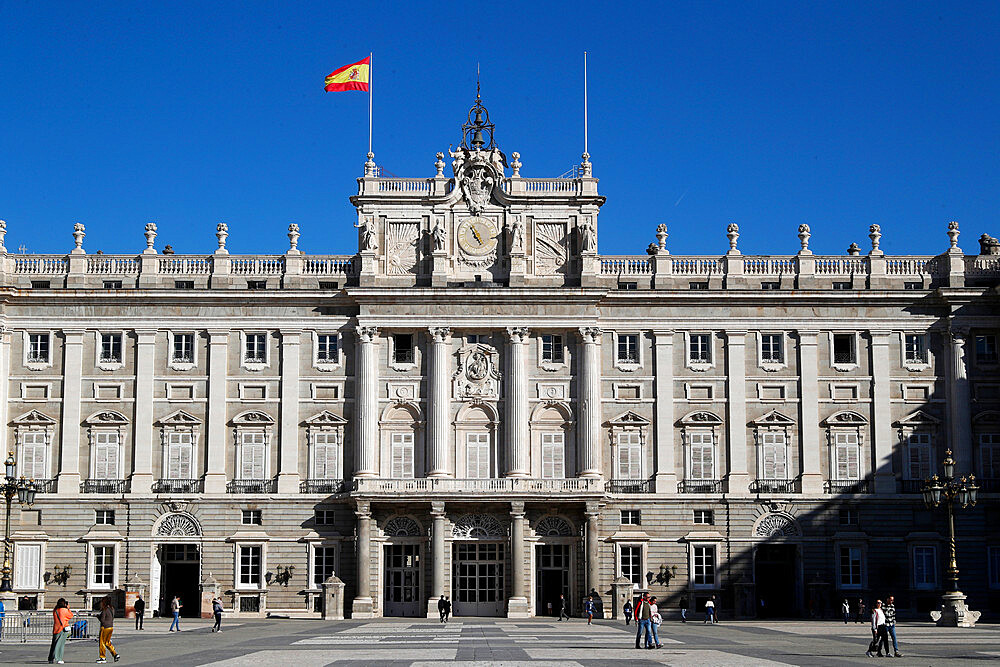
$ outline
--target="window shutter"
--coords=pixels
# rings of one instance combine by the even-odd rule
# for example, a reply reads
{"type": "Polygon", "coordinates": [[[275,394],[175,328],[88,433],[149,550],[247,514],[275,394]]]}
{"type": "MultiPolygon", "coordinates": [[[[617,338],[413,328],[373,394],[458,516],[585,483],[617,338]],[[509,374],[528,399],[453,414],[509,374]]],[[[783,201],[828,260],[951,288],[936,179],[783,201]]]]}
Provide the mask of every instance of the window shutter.
{"type": "Polygon", "coordinates": [[[21,468],[21,474],[29,479],[46,479],[48,476],[45,470],[45,457],[46,453],[45,434],[41,432],[35,432],[25,433],[22,455],[21,468]]]}
{"type": "Polygon", "coordinates": [[[480,433],[471,433],[466,435],[466,473],[470,478],[479,479],[484,479],[489,477],[489,454],[488,435],[480,433]]]}
{"type": "Polygon", "coordinates": [[[559,479],[565,477],[565,456],[564,435],[561,433],[550,433],[542,435],[542,478],[559,479]]]}
{"type": "Polygon", "coordinates": [[[242,437],[243,447],[242,445],[241,479],[250,479],[259,480],[264,479],[265,433],[252,433],[243,433],[242,437]]]}
{"type": "Polygon", "coordinates": [[[314,446],[315,448],[314,455],[315,466],[314,475],[316,479],[334,479],[336,472],[336,463],[337,449],[333,437],[327,433],[319,433],[315,435],[314,446]]]}
{"type": "Polygon", "coordinates": [[[411,478],[414,476],[413,469],[413,438],[412,434],[404,433],[402,434],[393,434],[391,451],[392,461],[392,478],[411,478]]]}
{"type": "Polygon", "coordinates": [[[981,444],[982,468],[981,472],[983,477],[989,479],[996,479],[1000,478],[1000,444],[987,444],[987,439],[991,436],[984,435],[981,439],[981,444]]]}
{"type": "Polygon", "coordinates": [[[765,433],[763,436],[763,477],[766,479],[787,479],[787,466],[785,441],[783,433],[765,433]]]}
{"type": "Polygon", "coordinates": [[[859,463],[860,453],[856,433],[837,433],[835,437],[836,449],[837,480],[854,480],[860,478],[859,463]]]}
{"type": "Polygon", "coordinates": [[[15,578],[14,582],[15,588],[31,590],[40,588],[40,557],[41,545],[34,544],[30,545],[16,545],[15,554],[15,578]]]}
{"type": "Polygon", "coordinates": [[[96,444],[94,451],[95,458],[94,473],[94,479],[118,479],[118,464],[119,450],[117,433],[97,433],[96,438],[96,444]]]}

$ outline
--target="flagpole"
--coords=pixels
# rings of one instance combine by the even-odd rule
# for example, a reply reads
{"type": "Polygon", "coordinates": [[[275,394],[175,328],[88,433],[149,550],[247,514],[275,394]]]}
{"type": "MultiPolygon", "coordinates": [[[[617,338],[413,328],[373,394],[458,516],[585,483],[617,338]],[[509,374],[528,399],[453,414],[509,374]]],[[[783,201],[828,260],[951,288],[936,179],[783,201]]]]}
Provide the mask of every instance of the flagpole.
{"type": "Polygon", "coordinates": [[[369,83],[368,81],[369,89],[369,131],[368,154],[372,156],[372,99],[373,77],[373,52],[370,52],[369,63],[369,83]]]}
{"type": "Polygon", "coordinates": [[[587,51],[584,51],[584,108],[585,142],[584,153],[589,154],[588,145],[588,107],[587,74],[587,51]]]}

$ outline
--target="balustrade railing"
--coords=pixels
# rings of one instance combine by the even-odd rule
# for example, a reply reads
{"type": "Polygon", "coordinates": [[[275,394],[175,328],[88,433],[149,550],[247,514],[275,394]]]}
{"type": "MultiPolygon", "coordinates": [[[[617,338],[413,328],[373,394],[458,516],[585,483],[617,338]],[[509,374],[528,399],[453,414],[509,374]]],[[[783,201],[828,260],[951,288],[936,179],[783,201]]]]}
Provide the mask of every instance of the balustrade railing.
{"type": "Polygon", "coordinates": [[[307,480],[300,483],[300,493],[316,493],[331,494],[342,493],[345,488],[344,480],[340,479],[316,479],[312,480],[307,480]]]}
{"type": "Polygon", "coordinates": [[[751,493],[764,494],[786,494],[798,492],[798,479],[758,479],[750,482],[749,489],[751,493]]]}
{"type": "Polygon", "coordinates": [[[815,271],[817,275],[836,276],[841,276],[845,277],[857,274],[867,274],[867,258],[815,256],[815,271]]]}
{"type": "Polygon", "coordinates": [[[743,260],[744,262],[744,271],[745,275],[777,276],[785,274],[793,274],[797,272],[796,260],[792,257],[774,257],[752,256],[745,256],[743,260]]]}
{"type": "Polygon", "coordinates": [[[706,276],[721,273],[721,262],[719,258],[715,257],[683,257],[671,256],[672,270],[673,274],[688,276],[706,276]]]}
{"type": "Polygon", "coordinates": [[[159,273],[169,275],[206,275],[211,273],[212,269],[212,263],[210,258],[201,257],[169,256],[171,257],[160,257],[157,262],[159,273]]]}
{"type": "Polygon", "coordinates": [[[381,179],[377,181],[377,192],[384,194],[414,194],[429,195],[432,190],[432,179],[391,178],[389,179],[381,179]]]}
{"type": "Polygon", "coordinates": [[[203,486],[202,479],[160,479],[153,483],[153,493],[201,493],[203,486]]]}
{"type": "Polygon", "coordinates": [[[330,257],[306,257],[303,264],[303,274],[320,276],[349,275],[354,274],[354,262],[352,256],[332,256],[330,257]]]}
{"type": "Polygon", "coordinates": [[[284,258],[280,256],[256,256],[252,257],[233,257],[231,261],[231,271],[233,275],[252,276],[281,275],[284,270],[284,258]]]}
{"type": "Polygon", "coordinates": [[[654,488],[651,479],[639,479],[635,480],[627,479],[617,479],[615,480],[610,480],[605,483],[605,492],[613,494],[637,494],[652,493],[654,488]]]}
{"type": "Polygon", "coordinates": [[[133,257],[121,257],[102,255],[87,256],[87,274],[115,275],[134,275],[139,273],[140,265],[138,260],[133,257]]]}
{"type": "Polygon", "coordinates": [[[635,256],[633,257],[614,257],[601,259],[601,273],[604,275],[648,275],[652,274],[651,260],[647,257],[635,256]]]}
{"type": "Polygon", "coordinates": [[[69,271],[68,261],[65,256],[24,255],[14,256],[14,273],[19,274],[54,275],[65,274],[69,271]]]}
{"type": "Polygon", "coordinates": [[[56,479],[35,479],[31,480],[37,493],[56,493],[56,479]]]}
{"type": "Polygon", "coordinates": [[[829,494],[866,494],[870,493],[870,480],[866,479],[862,480],[827,480],[824,485],[824,491],[829,494]]]}
{"type": "Polygon", "coordinates": [[[81,492],[86,493],[119,494],[129,492],[130,482],[126,480],[88,479],[81,482],[81,492]]]}
{"type": "Polygon", "coordinates": [[[414,493],[437,492],[551,493],[568,492],[600,492],[602,488],[600,480],[585,478],[547,479],[511,478],[477,479],[417,478],[413,479],[360,478],[354,480],[354,491],[364,492],[414,493]]]}
{"type": "Polygon", "coordinates": [[[719,480],[683,480],[678,483],[678,492],[687,494],[704,493],[721,493],[724,491],[723,486],[723,481],[719,480]]]}
{"type": "Polygon", "coordinates": [[[227,493],[234,494],[276,493],[277,489],[277,479],[271,479],[261,480],[257,479],[235,479],[229,481],[226,488],[227,493]]]}

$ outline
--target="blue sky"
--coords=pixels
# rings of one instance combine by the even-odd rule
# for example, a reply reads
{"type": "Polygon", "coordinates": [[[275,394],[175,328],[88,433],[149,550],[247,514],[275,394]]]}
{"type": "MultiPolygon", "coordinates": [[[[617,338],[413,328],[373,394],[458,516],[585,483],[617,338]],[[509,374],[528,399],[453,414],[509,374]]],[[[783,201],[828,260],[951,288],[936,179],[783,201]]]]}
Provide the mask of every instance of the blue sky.
{"type": "Polygon", "coordinates": [[[810,223],[814,251],[840,254],[852,240],[867,248],[867,225],[880,223],[888,253],[936,254],[947,248],[946,222],[961,222],[961,246],[972,254],[980,233],[1000,234],[1000,2],[810,2],[562,3],[52,2],[0,0],[0,217],[8,221],[7,248],[63,253],[72,247],[72,223],[85,222],[87,251],[139,252],[145,222],[158,223],[158,248],[169,242],[179,252],[211,252],[216,222],[228,222],[232,252],[284,252],[288,222],[301,225],[300,247],[310,253],[352,253],[357,247],[351,203],[367,147],[367,99],[364,93],[324,93],[323,76],[374,51],[375,160],[397,176],[433,176],[434,153],[460,141],[460,126],[475,95],[476,64],[481,62],[483,95],[503,151],[520,151],[524,177],[558,176],[579,160],[583,142],[582,51],[590,52],[590,152],[606,203],[599,218],[600,252],[641,254],[661,221],[669,225],[668,248],[675,254],[722,253],[727,223],[739,222],[743,253],[791,253],[797,250],[796,225],[810,223]]]}

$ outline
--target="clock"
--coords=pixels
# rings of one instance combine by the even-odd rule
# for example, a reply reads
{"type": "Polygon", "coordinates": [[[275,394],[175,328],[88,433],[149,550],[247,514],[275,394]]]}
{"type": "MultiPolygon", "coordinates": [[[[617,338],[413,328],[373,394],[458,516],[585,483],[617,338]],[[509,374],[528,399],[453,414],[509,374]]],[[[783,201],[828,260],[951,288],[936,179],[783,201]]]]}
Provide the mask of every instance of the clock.
{"type": "Polygon", "coordinates": [[[465,253],[476,256],[482,256],[490,254],[495,250],[497,243],[497,227],[491,220],[480,217],[471,217],[462,221],[458,228],[458,244],[465,253]]]}

